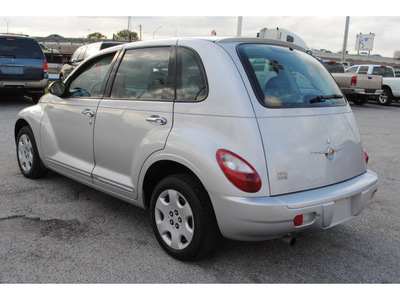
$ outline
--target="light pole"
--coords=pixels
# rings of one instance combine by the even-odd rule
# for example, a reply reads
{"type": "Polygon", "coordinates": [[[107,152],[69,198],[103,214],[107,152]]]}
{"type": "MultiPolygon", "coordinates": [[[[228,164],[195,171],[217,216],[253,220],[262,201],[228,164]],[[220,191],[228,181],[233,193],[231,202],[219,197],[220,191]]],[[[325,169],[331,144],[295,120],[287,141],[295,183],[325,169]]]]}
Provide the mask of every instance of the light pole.
{"type": "Polygon", "coordinates": [[[7,27],[7,33],[8,35],[9,28],[9,24],[11,21],[12,20],[3,19],[6,21],[7,27]]]}
{"type": "Polygon", "coordinates": [[[348,15],[346,18],[345,28],[343,44],[341,59],[341,62],[344,62],[346,56],[345,56],[347,48],[347,44],[348,34],[349,28],[350,18],[348,15]]]}
{"type": "Polygon", "coordinates": [[[238,16],[237,25],[237,36],[241,36],[242,28],[242,21],[243,17],[242,16],[238,16]]]}
{"type": "Polygon", "coordinates": [[[153,33],[153,40],[155,35],[155,34],[157,30],[161,28],[163,26],[158,26],[160,27],[157,27],[153,33]]]}

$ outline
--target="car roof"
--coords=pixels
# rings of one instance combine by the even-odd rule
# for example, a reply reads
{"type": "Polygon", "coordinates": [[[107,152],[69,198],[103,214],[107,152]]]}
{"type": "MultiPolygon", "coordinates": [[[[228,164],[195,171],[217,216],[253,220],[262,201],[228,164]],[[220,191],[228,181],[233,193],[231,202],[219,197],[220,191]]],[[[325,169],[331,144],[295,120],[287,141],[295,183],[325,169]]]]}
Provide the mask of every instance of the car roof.
{"type": "Polygon", "coordinates": [[[0,34],[0,37],[3,38],[11,38],[26,39],[36,40],[36,38],[22,35],[10,34],[0,34]]]}

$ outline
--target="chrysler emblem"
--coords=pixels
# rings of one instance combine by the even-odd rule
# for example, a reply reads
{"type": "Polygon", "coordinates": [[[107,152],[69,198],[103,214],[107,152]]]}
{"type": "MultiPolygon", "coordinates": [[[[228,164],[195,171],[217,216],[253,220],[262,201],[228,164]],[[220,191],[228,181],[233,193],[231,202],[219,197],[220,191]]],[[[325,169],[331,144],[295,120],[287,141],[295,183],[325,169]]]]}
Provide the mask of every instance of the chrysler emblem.
{"type": "Polygon", "coordinates": [[[335,153],[340,151],[345,148],[342,146],[338,147],[329,147],[323,150],[311,151],[311,153],[316,154],[325,154],[326,156],[329,160],[333,160],[334,158],[335,153]]]}

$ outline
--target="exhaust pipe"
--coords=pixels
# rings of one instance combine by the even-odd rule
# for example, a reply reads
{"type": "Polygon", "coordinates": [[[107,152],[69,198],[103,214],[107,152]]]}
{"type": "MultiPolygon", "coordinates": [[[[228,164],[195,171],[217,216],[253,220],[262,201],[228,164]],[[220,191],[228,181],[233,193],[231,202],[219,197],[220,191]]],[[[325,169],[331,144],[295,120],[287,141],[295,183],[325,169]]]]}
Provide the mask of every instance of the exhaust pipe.
{"type": "Polygon", "coordinates": [[[285,235],[287,236],[284,236],[278,239],[281,241],[291,246],[294,246],[296,242],[296,238],[295,237],[290,235],[285,235]]]}

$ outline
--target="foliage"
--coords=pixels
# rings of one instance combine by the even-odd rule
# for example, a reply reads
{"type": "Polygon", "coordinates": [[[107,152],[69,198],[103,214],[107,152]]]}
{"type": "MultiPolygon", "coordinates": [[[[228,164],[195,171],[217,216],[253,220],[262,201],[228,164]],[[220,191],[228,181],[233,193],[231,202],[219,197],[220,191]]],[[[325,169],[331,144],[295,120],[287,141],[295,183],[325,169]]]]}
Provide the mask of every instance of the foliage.
{"type": "Polygon", "coordinates": [[[114,34],[114,39],[119,40],[137,41],[138,39],[138,35],[137,33],[132,31],[127,31],[129,30],[125,29],[120,31],[116,34],[114,34]],[[130,39],[129,37],[130,35],[130,39]]]}
{"type": "Polygon", "coordinates": [[[107,39],[107,36],[106,36],[99,32],[95,32],[90,34],[86,37],[88,38],[101,39],[107,39]]]}

